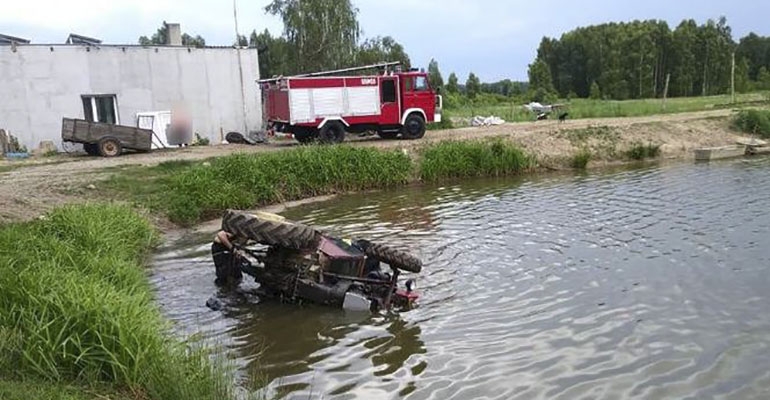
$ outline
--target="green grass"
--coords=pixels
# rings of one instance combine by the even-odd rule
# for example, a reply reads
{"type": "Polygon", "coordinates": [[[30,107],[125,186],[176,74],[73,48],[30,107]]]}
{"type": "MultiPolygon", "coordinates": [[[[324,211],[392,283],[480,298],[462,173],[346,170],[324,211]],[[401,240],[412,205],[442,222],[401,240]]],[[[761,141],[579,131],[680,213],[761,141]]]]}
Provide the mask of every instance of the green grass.
{"type": "Polygon", "coordinates": [[[346,146],[303,146],[285,151],[257,154],[236,154],[202,161],[165,163],[154,167],[132,167],[116,169],[114,175],[99,186],[105,189],[103,196],[128,200],[155,213],[165,214],[173,222],[182,226],[188,226],[206,219],[219,217],[225,209],[245,209],[315,196],[399,186],[420,180],[432,181],[464,177],[497,176],[518,173],[535,166],[535,160],[514,145],[500,140],[470,142],[443,142],[423,147],[414,159],[404,152],[346,146]]]}
{"type": "Polygon", "coordinates": [[[152,167],[133,166],[123,167],[111,167],[115,173],[102,185],[107,191],[108,198],[120,198],[128,194],[133,202],[141,205],[151,211],[163,213],[168,211],[168,202],[165,193],[171,184],[174,176],[192,167],[204,163],[186,160],[173,160],[164,162],[152,167]]]}
{"type": "MultiPolygon", "coordinates": [[[[677,98],[668,99],[664,110],[662,99],[648,99],[619,101],[609,100],[574,99],[569,101],[565,100],[559,102],[566,105],[566,109],[569,113],[569,119],[599,118],[614,117],[633,117],[673,113],[690,112],[726,108],[759,102],[767,102],[766,93],[749,93],[736,95],[737,104],[732,104],[731,97],[726,95],[716,96],[677,98]]],[[[507,103],[488,105],[461,105],[449,110],[453,116],[461,118],[471,118],[477,115],[487,116],[494,115],[502,118],[509,122],[534,121],[535,115],[522,107],[525,102],[511,100],[507,103]]]]}
{"type": "Polygon", "coordinates": [[[630,148],[626,151],[626,155],[629,159],[636,160],[642,160],[650,158],[655,158],[659,156],[660,152],[660,145],[654,145],[650,143],[646,145],[640,143],[636,143],[630,148]]]}
{"type": "Polygon", "coordinates": [[[570,161],[570,166],[575,169],[585,170],[587,166],[592,157],[591,151],[584,149],[573,155],[570,161]]]}
{"type": "Polygon", "coordinates": [[[770,138],[770,110],[761,110],[752,109],[748,110],[743,110],[736,115],[733,120],[733,126],[737,129],[743,132],[758,135],[764,138],[770,138]]]}
{"type": "Polygon", "coordinates": [[[453,129],[454,125],[452,121],[452,114],[444,110],[442,113],[442,118],[441,122],[437,123],[431,123],[427,125],[427,130],[438,130],[453,129]]]}
{"type": "Polygon", "coordinates": [[[0,332],[0,378],[6,382],[0,389],[24,394],[24,385],[7,383],[32,380],[79,387],[102,385],[117,388],[138,398],[167,399],[226,398],[231,396],[229,382],[223,370],[216,370],[202,351],[173,339],[153,299],[143,264],[144,258],[156,242],[156,234],[148,221],[126,207],[106,205],[68,206],[51,212],[42,220],[0,227],[0,332]]]}
{"type": "Polygon", "coordinates": [[[428,146],[421,151],[421,159],[419,171],[420,178],[425,181],[435,181],[456,178],[509,175],[519,173],[534,166],[535,162],[533,158],[527,155],[515,145],[499,140],[490,141],[448,141],[428,146]]]}
{"type": "Polygon", "coordinates": [[[27,400],[31,399],[50,400],[92,400],[96,399],[103,400],[133,400],[137,398],[128,393],[120,391],[108,386],[99,386],[93,387],[79,386],[41,381],[8,381],[0,379],[0,399],[7,400],[27,400]]]}
{"type": "Polygon", "coordinates": [[[193,163],[168,163],[147,169],[135,168],[118,173],[104,184],[113,196],[129,195],[132,200],[154,211],[163,211],[175,224],[188,225],[209,218],[219,216],[227,208],[246,208],[328,194],[388,187],[407,183],[413,174],[413,162],[409,156],[399,151],[384,151],[368,148],[357,148],[349,146],[317,146],[313,145],[279,152],[259,154],[236,154],[193,163]]]}

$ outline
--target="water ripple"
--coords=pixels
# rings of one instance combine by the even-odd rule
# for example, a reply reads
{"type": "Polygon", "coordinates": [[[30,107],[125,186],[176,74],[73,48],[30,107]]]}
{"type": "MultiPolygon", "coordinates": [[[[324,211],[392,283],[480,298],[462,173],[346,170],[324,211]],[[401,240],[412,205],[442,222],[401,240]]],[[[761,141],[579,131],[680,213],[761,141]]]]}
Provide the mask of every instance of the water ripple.
{"type": "Polygon", "coordinates": [[[248,374],[256,364],[269,392],[289,398],[477,399],[688,398],[770,399],[770,297],[770,250],[770,160],[755,160],[610,171],[583,176],[557,176],[489,180],[436,187],[413,187],[401,190],[341,197],[331,202],[303,206],[285,213],[289,217],[326,228],[345,237],[368,237],[413,251],[425,261],[424,272],[417,278],[422,297],[420,308],[397,316],[356,316],[317,307],[298,307],[264,302],[246,293],[222,298],[229,304],[224,312],[209,311],[203,303],[215,291],[207,245],[210,235],[188,238],[169,245],[156,257],[153,278],[161,305],[183,335],[200,332],[205,339],[223,344],[248,374]]]}

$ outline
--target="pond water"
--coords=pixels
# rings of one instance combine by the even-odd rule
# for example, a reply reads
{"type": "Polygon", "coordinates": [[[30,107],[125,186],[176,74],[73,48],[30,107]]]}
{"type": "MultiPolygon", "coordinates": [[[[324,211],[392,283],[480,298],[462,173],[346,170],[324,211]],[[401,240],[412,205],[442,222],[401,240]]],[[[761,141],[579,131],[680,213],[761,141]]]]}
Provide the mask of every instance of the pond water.
{"type": "MultiPolygon", "coordinates": [[[[552,175],[477,181],[350,195],[289,210],[282,215],[330,230],[342,236],[368,238],[408,249],[424,261],[423,273],[416,278],[422,297],[418,309],[396,315],[359,315],[322,307],[283,305],[247,294],[218,294],[228,305],[222,312],[207,309],[206,299],[217,293],[210,254],[212,234],[187,236],[166,245],[157,255],[152,276],[162,308],[182,334],[198,333],[211,343],[221,344],[247,375],[256,374],[270,394],[285,398],[448,399],[714,398],[761,399],[770,397],[770,159],[757,158],[714,163],[652,166],[575,175],[552,175]]],[[[246,292],[256,284],[245,281],[246,292]]]]}

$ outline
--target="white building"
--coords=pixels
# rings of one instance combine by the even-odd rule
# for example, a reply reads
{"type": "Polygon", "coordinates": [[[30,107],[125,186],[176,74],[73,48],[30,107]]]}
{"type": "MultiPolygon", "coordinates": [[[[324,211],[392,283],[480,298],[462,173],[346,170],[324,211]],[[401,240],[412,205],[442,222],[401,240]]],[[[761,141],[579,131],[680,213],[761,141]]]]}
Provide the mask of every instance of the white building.
{"type": "Polygon", "coordinates": [[[259,78],[257,48],[214,47],[197,48],[182,46],[179,24],[168,24],[169,42],[166,46],[106,45],[95,39],[71,34],[65,44],[34,44],[23,39],[0,35],[0,128],[11,133],[30,149],[38,147],[41,141],[50,140],[61,150],[61,118],[77,118],[136,126],[138,113],[184,109],[191,118],[192,131],[216,144],[230,131],[246,133],[262,129],[262,110],[261,99],[255,80],[259,78]]]}

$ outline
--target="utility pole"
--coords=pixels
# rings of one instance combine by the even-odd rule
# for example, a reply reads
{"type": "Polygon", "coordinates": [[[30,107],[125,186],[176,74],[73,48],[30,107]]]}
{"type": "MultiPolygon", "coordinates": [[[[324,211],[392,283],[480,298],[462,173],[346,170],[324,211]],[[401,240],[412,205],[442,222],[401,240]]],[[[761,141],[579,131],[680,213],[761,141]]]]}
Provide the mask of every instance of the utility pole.
{"type": "Polygon", "coordinates": [[[236,45],[235,49],[237,54],[240,81],[242,101],[243,113],[243,126],[244,130],[243,135],[246,136],[249,134],[249,130],[247,118],[247,110],[245,88],[243,73],[242,59],[241,54],[241,48],[239,32],[238,28],[237,11],[236,0],[233,0],[233,9],[234,21],[236,37],[236,45]]]}
{"type": "Polygon", "coordinates": [[[240,39],[238,25],[237,15],[237,11],[236,0],[233,0],[233,4],[234,24],[236,36],[236,42],[240,48],[240,39]]]}
{"type": "Polygon", "coordinates": [[[732,57],[731,78],[731,84],[732,104],[736,103],[735,86],[735,51],[733,51],[732,53],[732,57]]]}

